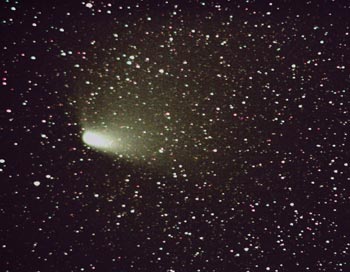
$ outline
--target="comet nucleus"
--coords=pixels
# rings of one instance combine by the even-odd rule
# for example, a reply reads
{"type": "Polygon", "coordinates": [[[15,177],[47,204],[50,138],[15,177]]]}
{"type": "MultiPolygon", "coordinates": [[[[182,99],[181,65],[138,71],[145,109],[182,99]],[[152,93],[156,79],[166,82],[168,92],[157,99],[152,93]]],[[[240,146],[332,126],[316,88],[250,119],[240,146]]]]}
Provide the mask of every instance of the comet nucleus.
{"type": "Polygon", "coordinates": [[[84,143],[92,147],[103,150],[110,150],[115,148],[115,141],[110,137],[101,132],[93,131],[85,131],[83,135],[83,139],[84,143]]]}

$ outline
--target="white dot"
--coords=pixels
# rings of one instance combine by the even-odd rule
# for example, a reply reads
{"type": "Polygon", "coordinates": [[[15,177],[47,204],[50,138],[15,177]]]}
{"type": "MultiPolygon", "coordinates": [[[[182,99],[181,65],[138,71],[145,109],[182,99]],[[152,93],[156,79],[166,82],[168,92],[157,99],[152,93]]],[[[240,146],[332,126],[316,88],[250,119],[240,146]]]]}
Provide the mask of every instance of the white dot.
{"type": "Polygon", "coordinates": [[[33,182],[34,186],[38,187],[39,185],[40,187],[40,181],[35,181],[33,182]]]}

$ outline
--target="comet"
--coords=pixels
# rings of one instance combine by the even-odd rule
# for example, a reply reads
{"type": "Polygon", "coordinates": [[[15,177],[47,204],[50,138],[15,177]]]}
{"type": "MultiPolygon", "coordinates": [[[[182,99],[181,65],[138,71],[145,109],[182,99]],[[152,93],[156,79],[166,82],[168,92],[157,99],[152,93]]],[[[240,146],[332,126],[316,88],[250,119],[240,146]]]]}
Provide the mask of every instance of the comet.
{"type": "Polygon", "coordinates": [[[86,130],[83,134],[82,138],[84,143],[87,145],[100,150],[108,151],[112,150],[116,148],[116,143],[114,139],[107,134],[106,134],[102,132],[86,130]]]}

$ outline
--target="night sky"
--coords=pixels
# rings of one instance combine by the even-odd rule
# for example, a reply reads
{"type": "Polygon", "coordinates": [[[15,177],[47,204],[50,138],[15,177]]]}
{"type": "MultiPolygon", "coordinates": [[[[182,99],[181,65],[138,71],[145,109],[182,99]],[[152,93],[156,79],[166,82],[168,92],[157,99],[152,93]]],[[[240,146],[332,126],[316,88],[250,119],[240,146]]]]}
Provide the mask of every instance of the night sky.
{"type": "Polygon", "coordinates": [[[350,271],[350,151],[349,140],[350,124],[349,69],[350,3],[346,1],[167,1],[43,1],[1,0],[0,9],[1,22],[0,163],[0,271],[51,272],[133,272],[255,272],[350,271]]]}

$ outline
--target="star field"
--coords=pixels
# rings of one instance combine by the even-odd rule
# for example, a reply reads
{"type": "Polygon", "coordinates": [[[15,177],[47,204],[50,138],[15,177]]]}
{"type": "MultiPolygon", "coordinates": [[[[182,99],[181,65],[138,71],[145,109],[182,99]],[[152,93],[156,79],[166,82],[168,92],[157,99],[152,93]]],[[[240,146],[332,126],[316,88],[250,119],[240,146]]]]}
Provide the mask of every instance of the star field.
{"type": "Polygon", "coordinates": [[[349,40],[350,26],[348,16],[350,5],[345,1],[267,1],[263,3],[256,1],[70,1],[26,2],[7,0],[1,3],[1,132],[0,173],[2,188],[0,195],[0,271],[110,271],[121,272],[138,271],[195,272],[258,271],[349,271],[350,224],[349,201],[349,40]]]}

